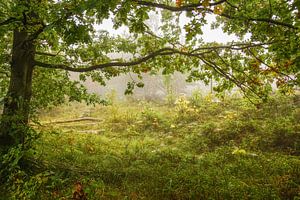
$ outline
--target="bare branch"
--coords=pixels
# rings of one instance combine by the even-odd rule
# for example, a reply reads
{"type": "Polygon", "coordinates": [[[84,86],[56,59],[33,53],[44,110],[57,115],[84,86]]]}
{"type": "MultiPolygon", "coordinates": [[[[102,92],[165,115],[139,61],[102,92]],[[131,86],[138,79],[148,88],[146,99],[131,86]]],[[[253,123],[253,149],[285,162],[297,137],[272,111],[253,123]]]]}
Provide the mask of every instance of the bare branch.
{"type": "Polygon", "coordinates": [[[203,62],[207,65],[209,66],[219,74],[221,75],[230,81],[236,84],[239,88],[243,89],[243,85],[230,75],[228,74],[217,65],[213,62],[206,59],[202,57],[199,57],[202,61],[203,62]]]}

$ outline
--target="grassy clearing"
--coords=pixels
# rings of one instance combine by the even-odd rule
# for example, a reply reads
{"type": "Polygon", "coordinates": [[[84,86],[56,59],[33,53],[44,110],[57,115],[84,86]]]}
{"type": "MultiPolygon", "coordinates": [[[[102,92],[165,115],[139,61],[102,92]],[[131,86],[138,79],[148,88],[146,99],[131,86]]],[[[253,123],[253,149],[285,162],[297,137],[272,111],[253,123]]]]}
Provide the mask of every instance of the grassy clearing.
{"type": "Polygon", "coordinates": [[[79,104],[57,108],[41,113],[40,118],[43,124],[48,124],[42,128],[42,134],[35,145],[35,151],[26,156],[31,161],[32,169],[30,177],[15,184],[14,195],[27,199],[70,199],[74,190],[74,185],[78,180],[82,183],[89,199],[296,199],[300,198],[300,113],[299,102],[295,99],[281,98],[276,99],[258,109],[242,100],[232,100],[227,102],[215,103],[203,99],[201,103],[187,102],[184,98],[174,106],[163,106],[146,103],[124,104],[90,107],[79,104]],[[60,123],[48,123],[59,120],[67,120],[82,117],[83,113],[87,116],[99,119],[99,121],[85,121],[60,123]],[[34,163],[43,163],[42,168],[37,168],[34,163]]]}

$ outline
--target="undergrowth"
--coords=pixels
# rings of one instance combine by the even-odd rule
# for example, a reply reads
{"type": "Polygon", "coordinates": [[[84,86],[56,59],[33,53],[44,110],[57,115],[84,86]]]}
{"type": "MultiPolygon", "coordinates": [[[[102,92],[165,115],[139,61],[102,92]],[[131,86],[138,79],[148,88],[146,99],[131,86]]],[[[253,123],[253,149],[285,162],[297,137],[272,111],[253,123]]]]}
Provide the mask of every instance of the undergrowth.
{"type": "Polygon", "coordinates": [[[181,98],[172,106],[159,105],[142,102],[134,104],[116,104],[108,106],[87,107],[80,104],[76,105],[78,109],[69,110],[70,107],[63,107],[48,111],[43,111],[40,115],[41,123],[45,126],[37,127],[42,133],[41,137],[37,140],[32,151],[27,152],[25,156],[27,160],[29,168],[20,174],[16,174],[14,182],[1,186],[3,199],[71,199],[75,183],[80,182],[89,199],[300,199],[300,108],[297,99],[276,96],[267,103],[257,108],[242,99],[231,99],[217,103],[203,98],[191,99],[181,98]],[[58,119],[72,119],[80,116],[88,108],[89,116],[99,120],[94,122],[83,121],[60,123],[54,123],[58,119]]]}

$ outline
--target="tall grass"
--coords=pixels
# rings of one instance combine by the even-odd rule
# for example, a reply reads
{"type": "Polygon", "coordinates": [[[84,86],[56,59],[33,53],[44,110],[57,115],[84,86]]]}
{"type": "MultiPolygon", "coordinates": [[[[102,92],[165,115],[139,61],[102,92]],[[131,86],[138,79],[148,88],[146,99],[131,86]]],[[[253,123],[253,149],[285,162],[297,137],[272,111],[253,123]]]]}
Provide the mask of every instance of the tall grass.
{"type": "MultiPolygon", "coordinates": [[[[300,198],[300,111],[299,104],[292,99],[280,97],[265,105],[259,109],[243,100],[239,99],[217,103],[204,98],[197,98],[198,103],[188,99],[182,99],[173,106],[164,106],[140,102],[136,104],[116,104],[109,106],[102,106],[90,107],[90,115],[101,121],[92,123],[85,121],[57,124],[53,123],[41,128],[43,133],[35,145],[35,150],[28,153],[27,158],[31,164],[30,175],[23,176],[22,181],[16,181],[11,188],[6,189],[10,198],[29,199],[66,199],[71,198],[74,191],[74,185],[77,181],[81,182],[89,199],[295,199],[300,198]]],[[[77,117],[87,108],[82,105],[82,109],[71,110],[70,114],[66,114],[69,108],[58,108],[45,112],[41,116],[42,124],[46,122],[77,117]]]]}

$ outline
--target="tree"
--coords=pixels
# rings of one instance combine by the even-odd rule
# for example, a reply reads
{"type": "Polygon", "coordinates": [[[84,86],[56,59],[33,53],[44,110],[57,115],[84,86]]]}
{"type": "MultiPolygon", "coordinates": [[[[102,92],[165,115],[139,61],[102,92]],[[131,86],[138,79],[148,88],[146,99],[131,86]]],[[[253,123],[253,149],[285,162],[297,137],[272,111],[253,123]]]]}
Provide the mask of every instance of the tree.
{"type": "MultiPolygon", "coordinates": [[[[168,0],[154,1],[132,0],[115,0],[111,1],[83,0],[56,1],[52,0],[7,0],[0,3],[0,34],[1,40],[0,75],[3,79],[0,83],[7,93],[4,99],[4,106],[1,122],[1,144],[10,146],[24,142],[25,135],[30,113],[32,98],[38,100],[35,95],[41,93],[56,97],[47,99],[57,101],[56,95],[63,96],[63,92],[59,93],[55,88],[59,88],[75,98],[82,98],[87,97],[86,91],[77,84],[68,80],[68,71],[79,72],[82,81],[88,76],[104,85],[105,80],[123,73],[133,72],[139,74],[151,71],[153,74],[161,69],[165,75],[176,71],[189,73],[188,81],[201,80],[208,82],[213,78],[220,83],[214,88],[218,93],[236,86],[250,99],[266,99],[272,89],[271,85],[274,81],[283,92],[292,92],[292,88],[299,85],[300,54],[298,50],[300,46],[299,31],[300,6],[299,1],[267,0],[244,1],[238,0],[190,0],[173,2],[168,0]],[[205,15],[214,15],[218,18],[213,27],[221,26],[225,32],[234,33],[239,37],[240,41],[223,44],[201,42],[202,26],[207,23],[205,15]],[[127,26],[131,34],[127,37],[113,36],[106,31],[95,32],[95,25],[113,16],[114,27],[127,26]],[[157,35],[145,24],[150,12],[158,12],[162,19],[160,31],[157,35]],[[109,52],[122,52],[132,54],[132,60],[121,59],[113,60],[109,57],[109,52]],[[183,11],[189,19],[182,31],[178,22],[183,11]],[[184,44],[179,43],[182,33],[186,33],[184,44]],[[41,88],[41,85],[52,88],[51,92],[45,92],[46,88],[41,88]],[[250,38],[244,37],[251,33],[250,38]]],[[[130,93],[135,86],[142,86],[142,83],[130,82],[126,92],[130,93]]]]}

